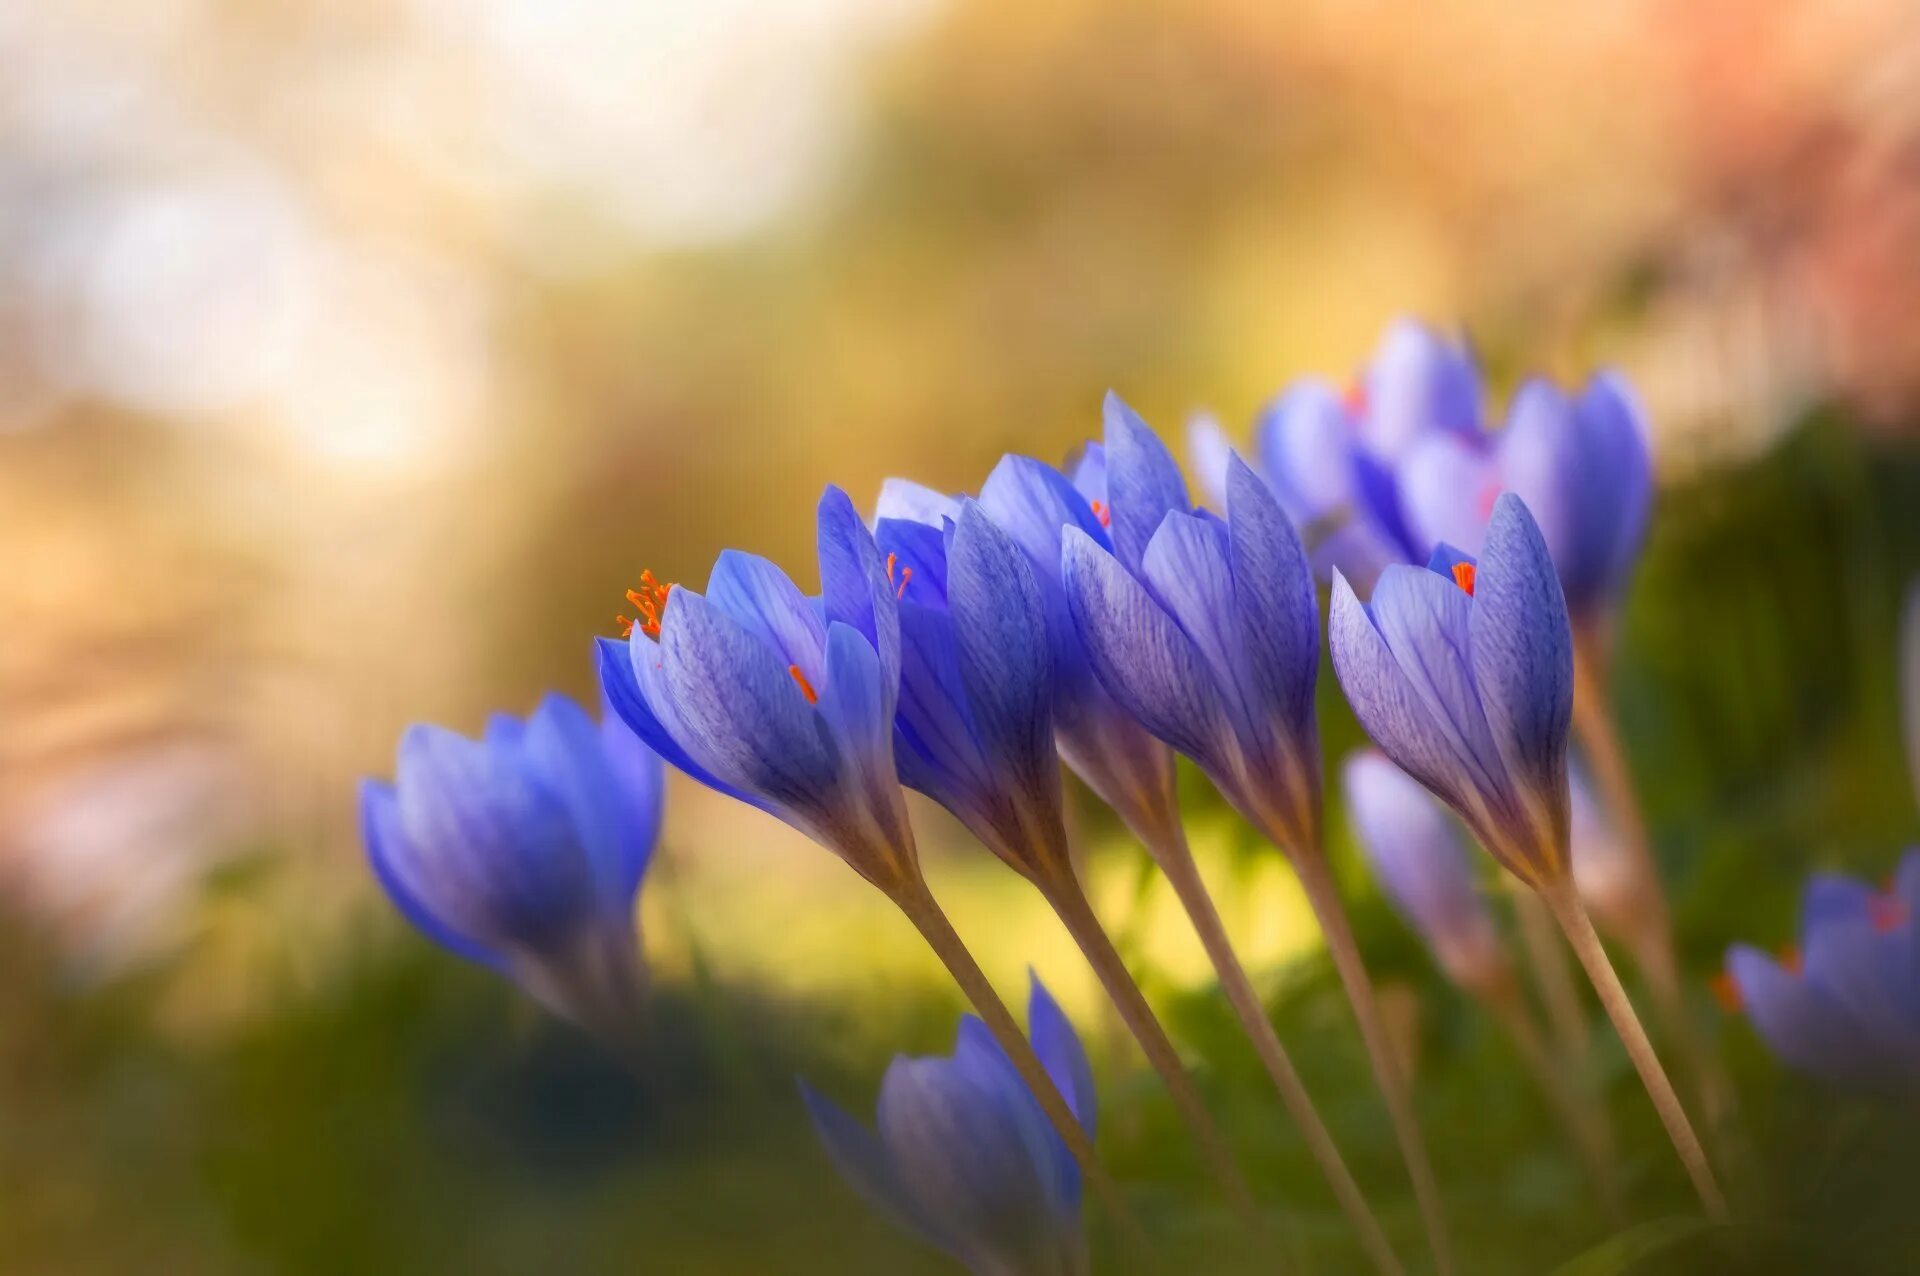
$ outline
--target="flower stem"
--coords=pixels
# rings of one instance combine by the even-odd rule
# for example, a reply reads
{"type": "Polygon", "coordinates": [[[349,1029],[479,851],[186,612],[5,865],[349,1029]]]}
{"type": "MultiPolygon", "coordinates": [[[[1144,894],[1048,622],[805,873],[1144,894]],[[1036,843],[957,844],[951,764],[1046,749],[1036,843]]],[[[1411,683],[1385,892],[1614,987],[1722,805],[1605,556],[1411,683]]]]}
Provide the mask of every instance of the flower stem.
{"type": "Polygon", "coordinates": [[[1148,1247],[1145,1235],[1097,1157],[1090,1137],[1072,1112],[1008,1008],[982,972],[924,882],[915,878],[891,892],[893,899],[935,953],[1028,1086],[1080,1169],[1084,1181],[1099,1199],[1130,1245],[1145,1252],[1148,1247]]]}
{"type": "Polygon", "coordinates": [[[1544,1004],[1565,1066],[1580,1066],[1585,1062],[1588,1039],[1588,1024],[1563,942],[1556,933],[1554,923],[1536,894],[1505,873],[1509,877],[1518,928],[1532,978],[1544,1004]]]}
{"type": "Polygon", "coordinates": [[[1570,877],[1565,876],[1542,885],[1539,892],[1584,968],[1624,1045],[1711,1220],[1725,1222],[1728,1210],[1702,1147],[1672,1085],[1578,897],[1570,877]]]}
{"type": "Polygon", "coordinates": [[[1602,801],[1632,859],[1638,886],[1634,934],[1624,937],[1654,1004],[1655,1014],[1680,1051],[1697,1087],[1710,1127],[1721,1128],[1730,1116],[1727,1085],[1687,1013],[1673,941],[1670,909],[1653,857],[1646,825],[1610,703],[1605,642],[1592,624],[1575,628],[1575,664],[1574,731],[1602,801]]]}
{"type": "Polygon", "coordinates": [[[1214,1120],[1201,1099],[1176,1050],[1102,926],[1078,881],[1063,872],[1057,881],[1043,883],[1041,890],[1090,964],[1112,1004],[1174,1100],[1211,1171],[1218,1178],[1231,1206],[1256,1230],[1266,1230],[1250,1190],[1214,1120]]]}
{"type": "Polygon", "coordinates": [[[1451,1244],[1440,1194],[1411,1100],[1367,974],[1323,850],[1317,844],[1291,847],[1294,867],[1317,920],[1359,1026],[1377,1084],[1388,1109],[1429,1238],[1437,1271],[1443,1276],[1453,1272],[1451,1244]]]}
{"type": "Polygon", "coordinates": [[[1625,1221],[1621,1195],[1613,1158],[1612,1141],[1603,1112],[1595,1105],[1585,1101],[1568,1079],[1565,1061],[1555,1059],[1516,989],[1509,983],[1505,990],[1486,997],[1482,1002],[1509,1038],[1526,1069],[1565,1128],[1595,1185],[1604,1214],[1617,1226],[1625,1221]]]}
{"type": "Polygon", "coordinates": [[[1260,998],[1239,959],[1178,825],[1148,844],[1150,852],[1175,891],[1216,971],[1222,990],[1277,1089],[1283,1103],[1376,1269],[1385,1276],[1402,1276],[1404,1270],[1366,1198],[1350,1172],[1273,1027],[1260,998]]]}

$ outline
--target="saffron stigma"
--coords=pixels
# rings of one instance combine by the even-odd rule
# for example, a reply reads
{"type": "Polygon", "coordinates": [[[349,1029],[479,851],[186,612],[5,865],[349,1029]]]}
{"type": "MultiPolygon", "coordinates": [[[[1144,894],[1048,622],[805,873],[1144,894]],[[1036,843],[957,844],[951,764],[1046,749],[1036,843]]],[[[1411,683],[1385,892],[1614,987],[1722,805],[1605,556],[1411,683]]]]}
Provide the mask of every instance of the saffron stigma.
{"type": "Polygon", "coordinates": [[[1476,568],[1474,563],[1461,562],[1453,565],[1451,569],[1452,578],[1459,587],[1471,597],[1475,590],[1476,568]]]}
{"type": "Polygon", "coordinates": [[[797,664],[789,665],[787,671],[799,688],[809,704],[818,704],[818,696],[816,691],[801,669],[797,664]]]}
{"type": "Polygon", "coordinates": [[[890,585],[894,586],[896,599],[903,599],[908,585],[913,577],[913,567],[898,568],[898,553],[888,553],[885,566],[887,578],[890,585]]]}

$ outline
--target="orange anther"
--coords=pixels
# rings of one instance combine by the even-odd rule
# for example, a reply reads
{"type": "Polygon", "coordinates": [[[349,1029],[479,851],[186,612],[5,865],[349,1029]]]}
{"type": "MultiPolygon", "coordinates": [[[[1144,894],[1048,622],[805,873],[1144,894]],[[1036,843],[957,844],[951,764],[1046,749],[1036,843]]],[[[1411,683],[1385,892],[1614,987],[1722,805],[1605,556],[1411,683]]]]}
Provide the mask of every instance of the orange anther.
{"type": "Polygon", "coordinates": [[[672,582],[661,584],[650,570],[642,572],[639,588],[626,591],[626,599],[638,612],[638,618],[618,617],[622,625],[622,637],[630,638],[636,627],[644,636],[657,640],[668,597],[675,586],[672,582]]]}
{"type": "Polygon", "coordinates": [[[1454,563],[1451,569],[1452,578],[1459,587],[1470,596],[1474,595],[1476,576],[1476,568],[1474,564],[1466,562],[1454,563]]]}
{"type": "Polygon", "coordinates": [[[1709,981],[1709,988],[1716,1002],[1724,1013],[1731,1014],[1739,1013],[1743,1008],[1743,1002],[1738,985],[1729,972],[1722,971],[1709,981]]]}
{"type": "Polygon", "coordinates": [[[789,665],[788,672],[810,704],[817,704],[818,698],[817,693],[799,666],[789,665]]]}
{"type": "Polygon", "coordinates": [[[895,588],[896,598],[903,598],[913,574],[912,567],[898,568],[898,557],[896,553],[889,553],[885,564],[887,579],[895,588]]]}
{"type": "Polygon", "coordinates": [[[1093,500],[1090,504],[1093,513],[1103,528],[1111,528],[1111,510],[1105,502],[1098,500],[1093,500]]]}

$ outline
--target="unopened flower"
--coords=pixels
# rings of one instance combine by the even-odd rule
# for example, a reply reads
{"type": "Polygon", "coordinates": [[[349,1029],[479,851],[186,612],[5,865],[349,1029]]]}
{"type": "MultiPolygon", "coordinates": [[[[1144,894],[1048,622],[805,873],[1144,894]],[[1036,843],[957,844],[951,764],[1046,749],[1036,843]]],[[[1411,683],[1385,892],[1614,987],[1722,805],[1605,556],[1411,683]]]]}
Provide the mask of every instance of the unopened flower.
{"type": "Polygon", "coordinates": [[[1903,859],[1890,891],[1883,893],[1850,878],[1823,874],[1812,877],[1805,892],[1799,948],[1778,960],[1746,945],[1736,946],[1728,953],[1728,973],[1754,1026],[1776,1055],[1797,1069],[1834,1084],[1909,1092],[1920,1085],[1920,933],[1914,911],[1920,908],[1920,851],[1910,851],[1903,859]]]}
{"type": "Polygon", "coordinates": [[[555,1012],[595,1031],[616,1035],[630,1030],[642,983],[634,913],[637,892],[657,839],[661,815],[661,761],[613,716],[597,725],[577,704],[550,695],[526,721],[497,715],[480,741],[425,724],[411,728],[400,742],[395,783],[366,780],[360,793],[363,835],[373,872],[397,908],[421,932],[450,950],[506,974],[555,1012]]]}
{"type": "MultiPolygon", "coordinates": [[[[1074,1163],[1007,1057],[981,1022],[970,1015],[963,1018],[951,1056],[894,1059],[882,1082],[874,1131],[802,1083],[802,1093],[818,1135],[843,1178],[881,1215],[954,1257],[979,1276],[1079,1276],[1089,1270],[1081,1213],[1081,1181],[1074,1163]]],[[[1071,1024],[1036,978],[1029,1002],[1029,1031],[1037,1053],[1089,1138],[1095,1130],[1096,1102],[1088,1061],[1071,1024]]]]}
{"type": "Polygon", "coordinates": [[[1069,527],[1063,545],[1063,583],[1079,639],[1106,691],[1155,736],[1198,761],[1233,804],[1283,845],[1298,847],[1318,842],[1320,757],[1312,696],[1318,658],[1318,612],[1312,576],[1295,531],[1267,485],[1235,457],[1230,469],[1226,520],[1193,509],[1175,460],[1149,428],[1118,397],[1108,396],[1104,458],[1110,499],[1111,549],[1083,530],[1069,527]]]}
{"type": "Polygon", "coordinates": [[[1561,878],[1569,869],[1569,807],[1566,752],[1572,705],[1572,648],[1565,602],[1539,529],[1518,497],[1504,493],[1495,505],[1483,553],[1477,561],[1443,546],[1427,569],[1396,565],[1383,572],[1368,603],[1361,604],[1343,577],[1335,581],[1329,639],[1338,677],[1361,723],[1387,755],[1455,809],[1494,857],[1530,885],[1561,878]]]}
{"type": "Polygon", "coordinates": [[[1440,805],[1424,788],[1378,751],[1366,750],[1353,755],[1344,767],[1345,793],[1362,848],[1390,902],[1430,948],[1443,971],[1459,986],[1477,995],[1490,996],[1501,990],[1511,974],[1488,906],[1478,887],[1454,823],[1440,805]]]}

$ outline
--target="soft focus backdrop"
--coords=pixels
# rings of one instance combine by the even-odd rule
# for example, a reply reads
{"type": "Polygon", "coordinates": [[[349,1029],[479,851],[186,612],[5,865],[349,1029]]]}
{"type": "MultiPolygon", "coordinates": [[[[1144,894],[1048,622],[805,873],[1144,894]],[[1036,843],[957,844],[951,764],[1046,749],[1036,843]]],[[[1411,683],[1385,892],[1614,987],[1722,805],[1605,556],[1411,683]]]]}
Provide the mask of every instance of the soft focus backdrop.
{"type": "MultiPolygon", "coordinates": [[[[677,783],[642,916],[659,984],[660,1071],[638,1086],[496,982],[406,933],[371,886],[354,827],[353,786],[416,718],[467,729],[552,687],[592,695],[589,649],[642,569],[697,581],[721,546],[753,548],[809,576],[812,503],[829,480],[867,502],[889,473],[965,490],[1008,449],[1056,459],[1097,429],[1101,393],[1118,388],[1172,439],[1200,406],[1237,425],[1294,374],[1347,375],[1397,313],[1463,326],[1503,394],[1521,371],[1623,367],[1648,402],[1662,492],[1625,625],[1620,704],[1702,1008],[1739,1072],[1758,1152],[1748,1186],[1790,1217],[1826,1220],[1809,1251],[1885,1260],[1883,1194],[1914,1186],[1853,1145],[1878,1123],[1787,1078],[1704,995],[1726,941],[1784,942],[1809,864],[1881,874],[1919,827],[1899,748],[1892,624],[1920,548],[1920,23],[1907,3],[1300,4],[922,0],[146,0],[0,4],[0,970],[0,1250],[9,1272],[917,1272],[941,1267],[863,1212],[811,1144],[790,1080],[800,1070],[860,1108],[893,1051],[945,1047],[959,1001],[901,919],[836,861],[762,815],[677,783]]],[[[1340,845],[1364,941],[1418,1062],[1424,1114],[1474,1272],[1542,1272],[1606,1236],[1550,1121],[1520,1104],[1498,1039],[1441,985],[1340,845]]],[[[1224,1220],[1164,1104],[1043,904],[943,818],[920,812],[935,885],[1003,988],[1036,965],[1097,1045],[1112,1156],[1156,1228],[1204,1253],[1224,1220]]],[[[1332,1120],[1402,1236],[1417,1234],[1357,1049],[1287,872],[1192,786],[1202,864],[1332,1120]]],[[[1303,1245],[1341,1228],[1141,854],[1088,813],[1096,901],[1174,1022],[1268,1197],[1295,1197],[1303,1245]]],[[[1686,1209],[1621,1059],[1613,1062],[1641,1218],[1686,1209]]],[[[1330,756],[1358,738],[1326,675],[1321,703],[1330,756]]]]}

